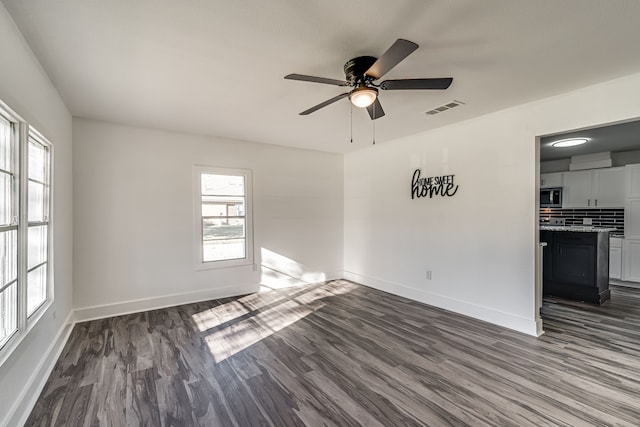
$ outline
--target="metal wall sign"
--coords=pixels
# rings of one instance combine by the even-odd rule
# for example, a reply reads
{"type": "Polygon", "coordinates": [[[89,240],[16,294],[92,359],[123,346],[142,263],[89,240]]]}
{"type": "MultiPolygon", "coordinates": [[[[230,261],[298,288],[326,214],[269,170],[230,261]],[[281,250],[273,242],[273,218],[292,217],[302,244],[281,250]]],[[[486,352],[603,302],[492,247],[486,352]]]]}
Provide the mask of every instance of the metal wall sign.
{"type": "Polygon", "coordinates": [[[454,179],[455,175],[447,175],[427,177],[421,177],[421,169],[416,169],[413,174],[411,186],[411,195],[412,199],[416,198],[427,197],[432,198],[435,196],[450,197],[456,194],[459,186],[455,184],[454,179]]]}

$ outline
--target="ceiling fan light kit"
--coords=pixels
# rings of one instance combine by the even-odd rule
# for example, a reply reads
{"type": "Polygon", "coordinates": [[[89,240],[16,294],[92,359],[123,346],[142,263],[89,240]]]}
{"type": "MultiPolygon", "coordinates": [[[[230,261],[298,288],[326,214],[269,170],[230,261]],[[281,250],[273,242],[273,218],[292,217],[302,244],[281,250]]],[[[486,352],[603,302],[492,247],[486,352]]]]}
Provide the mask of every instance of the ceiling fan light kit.
{"type": "Polygon", "coordinates": [[[377,58],[369,56],[356,57],[346,62],[344,66],[345,80],[340,80],[297,74],[286,75],[284,79],[297,80],[339,86],[348,86],[352,89],[314,106],[300,113],[300,115],[307,115],[336,102],[348,96],[353,105],[362,108],[366,108],[373,121],[385,115],[378,96],[378,90],[443,90],[448,88],[452,82],[453,78],[428,78],[387,80],[378,84],[374,83],[418,48],[417,44],[404,39],[398,39],[381,57],[377,58]]]}
{"type": "Polygon", "coordinates": [[[369,87],[363,85],[358,87],[354,89],[350,92],[349,97],[353,105],[357,107],[364,108],[370,106],[376,100],[378,92],[377,89],[369,87]]]}

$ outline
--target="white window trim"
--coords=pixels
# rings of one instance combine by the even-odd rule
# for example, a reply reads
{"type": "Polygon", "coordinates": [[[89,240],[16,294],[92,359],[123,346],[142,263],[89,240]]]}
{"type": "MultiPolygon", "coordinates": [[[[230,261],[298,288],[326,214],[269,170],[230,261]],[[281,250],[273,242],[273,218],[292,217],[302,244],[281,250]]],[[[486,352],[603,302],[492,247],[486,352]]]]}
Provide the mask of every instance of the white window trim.
{"type": "MultiPolygon", "coordinates": [[[[23,151],[27,150],[30,135],[36,138],[39,142],[46,144],[49,149],[49,204],[47,260],[48,264],[47,275],[47,296],[45,300],[31,315],[27,317],[26,283],[20,286],[18,293],[18,310],[17,329],[0,349],[0,367],[6,362],[21,343],[54,303],[54,272],[53,229],[53,203],[54,149],[53,144],[39,132],[29,125],[23,118],[13,111],[10,107],[0,100],[0,112],[15,125],[14,136],[17,140],[17,150],[19,154],[16,163],[19,168],[15,171],[18,181],[18,190],[20,194],[18,202],[19,223],[18,238],[18,257],[25,257],[27,252],[26,241],[26,231],[28,222],[22,222],[27,220],[26,203],[26,198],[21,195],[26,194],[25,187],[27,172],[25,163],[29,163],[27,157],[23,151]]],[[[18,261],[18,275],[19,281],[22,268],[26,271],[26,263],[18,261]]],[[[26,275],[22,275],[22,280],[26,282],[26,275]]]]}
{"type": "Polygon", "coordinates": [[[194,266],[196,270],[204,270],[245,266],[254,264],[253,226],[253,202],[252,179],[252,171],[248,169],[225,168],[219,167],[197,165],[193,167],[193,221],[194,243],[194,266]],[[229,260],[213,261],[203,262],[203,235],[202,224],[201,189],[201,173],[221,175],[230,175],[243,176],[245,180],[245,258],[229,260]]]}

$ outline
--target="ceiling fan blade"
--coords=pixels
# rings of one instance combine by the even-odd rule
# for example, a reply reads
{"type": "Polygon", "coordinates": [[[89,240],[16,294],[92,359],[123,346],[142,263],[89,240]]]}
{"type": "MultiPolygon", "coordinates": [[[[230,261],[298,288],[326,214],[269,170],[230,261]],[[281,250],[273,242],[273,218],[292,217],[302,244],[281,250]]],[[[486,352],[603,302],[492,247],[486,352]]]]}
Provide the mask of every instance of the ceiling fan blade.
{"type": "Polygon", "coordinates": [[[298,114],[301,115],[307,115],[312,113],[333,103],[349,95],[349,93],[348,92],[339,95],[321,103],[302,112],[298,114]]]}
{"type": "Polygon", "coordinates": [[[384,116],[386,114],[385,113],[378,98],[376,98],[376,100],[372,104],[367,107],[366,107],[371,119],[375,120],[384,116]]]}
{"type": "Polygon", "coordinates": [[[442,90],[447,89],[451,84],[454,78],[426,78],[424,79],[410,79],[388,80],[385,81],[380,84],[380,89],[387,90],[442,90]]]}
{"type": "Polygon", "coordinates": [[[284,77],[285,79],[294,80],[304,81],[318,83],[334,85],[341,86],[348,86],[349,84],[348,82],[344,81],[326,78],[320,77],[303,75],[299,74],[289,74],[284,77]]]}
{"type": "Polygon", "coordinates": [[[391,47],[380,57],[376,61],[367,71],[365,74],[375,80],[380,78],[408,56],[415,50],[418,48],[418,45],[410,41],[403,39],[397,39],[391,47]]]}

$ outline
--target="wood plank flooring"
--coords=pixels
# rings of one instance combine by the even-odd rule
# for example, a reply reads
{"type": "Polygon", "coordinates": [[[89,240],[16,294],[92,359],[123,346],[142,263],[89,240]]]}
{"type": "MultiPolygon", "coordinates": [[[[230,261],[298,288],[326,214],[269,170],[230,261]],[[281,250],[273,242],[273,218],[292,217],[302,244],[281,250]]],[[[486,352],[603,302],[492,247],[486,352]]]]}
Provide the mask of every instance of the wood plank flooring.
{"type": "Polygon", "coordinates": [[[545,302],[543,312],[546,334],[539,339],[341,280],[134,314],[77,324],[26,424],[30,426],[309,426],[636,426],[640,425],[640,291],[613,287],[611,302],[601,306],[565,304],[553,299],[545,302]]]}

